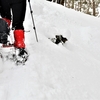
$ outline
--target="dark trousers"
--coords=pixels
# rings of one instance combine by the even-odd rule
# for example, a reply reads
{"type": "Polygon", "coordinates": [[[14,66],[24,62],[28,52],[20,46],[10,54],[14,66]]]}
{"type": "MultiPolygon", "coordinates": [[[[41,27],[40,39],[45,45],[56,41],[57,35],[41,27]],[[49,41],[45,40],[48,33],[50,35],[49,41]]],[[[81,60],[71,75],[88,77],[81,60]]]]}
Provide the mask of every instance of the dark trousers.
{"type": "Polygon", "coordinates": [[[25,19],[26,5],[26,0],[21,0],[21,2],[14,2],[13,4],[13,0],[0,0],[1,6],[1,15],[4,19],[5,18],[12,20],[12,27],[15,29],[24,29],[23,24],[24,19],[25,19]],[[12,17],[11,15],[12,13],[12,17]]]}

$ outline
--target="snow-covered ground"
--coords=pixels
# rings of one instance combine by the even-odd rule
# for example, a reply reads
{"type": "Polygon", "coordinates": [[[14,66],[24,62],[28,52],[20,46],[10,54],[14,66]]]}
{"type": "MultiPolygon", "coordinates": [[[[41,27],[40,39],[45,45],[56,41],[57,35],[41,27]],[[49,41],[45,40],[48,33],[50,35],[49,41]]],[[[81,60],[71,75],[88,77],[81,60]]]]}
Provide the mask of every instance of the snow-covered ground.
{"type": "Polygon", "coordinates": [[[32,23],[31,18],[29,7],[27,2],[27,6],[26,19],[24,25],[25,25],[25,29],[26,31],[30,30],[30,32],[25,32],[26,38],[26,43],[30,56],[28,61],[27,61],[25,66],[15,66],[15,64],[9,61],[8,61],[4,63],[0,60],[0,100],[100,100],[100,18],[98,18],[81,13],[64,7],[55,3],[46,1],[44,0],[33,0],[31,2],[33,13],[35,23],[39,42],[36,42],[35,36],[32,23]],[[67,42],[63,45],[61,44],[57,45],[51,42],[52,41],[47,38],[52,38],[56,35],[60,35],[60,34],[68,38],[69,41],[67,42]]]}

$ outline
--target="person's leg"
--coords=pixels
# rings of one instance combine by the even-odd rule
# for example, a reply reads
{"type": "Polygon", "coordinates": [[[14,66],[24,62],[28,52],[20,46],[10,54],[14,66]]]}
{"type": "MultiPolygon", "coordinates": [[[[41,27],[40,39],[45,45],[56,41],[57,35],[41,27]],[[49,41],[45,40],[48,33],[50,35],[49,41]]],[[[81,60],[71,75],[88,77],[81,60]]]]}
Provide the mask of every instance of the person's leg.
{"type": "Polygon", "coordinates": [[[8,23],[9,27],[11,22],[11,18],[10,5],[9,0],[0,0],[1,6],[1,17],[8,23]]]}
{"type": "Polygon", "coordinates": [[[24,29],[23,24],[24,18],[25,20],[26,7],[26,0],[22,1],[24,2],[20,2],[18,3],[12,4],[12,11],[13,17],[13,21],[12,25],[14,29],[24,29]]]}
{"type": "Polygon", "coordinates": [[[14,46],[17,48],[25,48],[24,38],[25,40],[24,32],[24,28],[23,23],[25,16],[26,6],[26,2],[25,1],[23,2],[17,3],[12,5],[13,21],[12,25],[15,30],[14,31],[14,40],[15,38],[14,46]]]}
{"type": "Polygon", "coordinates": [[[0,7],[1,13],[0,11],[2,19],[1,17],[0,19],[0,26],[1,24],[0,28],[1,26],[0,33],[0,43],[5,44],[9,43],[8,42],[8,37],[10,28],[9,27],[11,22],[11,18],[10,7],[10,3],[7,2],[10,0],[0,0],[0,4],[1,8],[0,7]]]}

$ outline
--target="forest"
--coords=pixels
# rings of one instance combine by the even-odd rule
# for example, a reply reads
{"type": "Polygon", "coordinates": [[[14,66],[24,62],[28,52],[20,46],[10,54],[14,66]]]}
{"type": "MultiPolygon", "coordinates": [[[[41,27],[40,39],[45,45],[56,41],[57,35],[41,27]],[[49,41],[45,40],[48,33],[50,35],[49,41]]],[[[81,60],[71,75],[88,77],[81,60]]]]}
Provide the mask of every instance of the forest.
{"type": "Polygon", "coordinates": [[[100,8],[99,3],[100,5],[100,0],[47,0],[50,1],[55,2],[64,6],[68,8],[75,9],[77,11],[83,12],[90,15],[97,16],[99,15],[99,10],[98,9],[100,8]]]}

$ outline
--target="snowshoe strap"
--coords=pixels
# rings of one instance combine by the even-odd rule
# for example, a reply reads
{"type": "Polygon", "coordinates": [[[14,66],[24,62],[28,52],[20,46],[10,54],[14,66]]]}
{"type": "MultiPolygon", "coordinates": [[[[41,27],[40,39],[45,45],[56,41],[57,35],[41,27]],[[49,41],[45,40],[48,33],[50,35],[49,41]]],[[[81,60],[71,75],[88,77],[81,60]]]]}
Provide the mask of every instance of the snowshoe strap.
{"type": "Polygon", "coordinates": [[[16,54],[14,56],[15,61],[16,65],[20,65],[20,64],[24,65],[26,61],[27,61],[29,56],[26,50],[24,49],[16,49],[16,54]]]}

